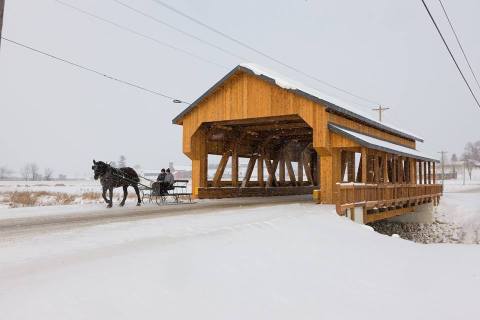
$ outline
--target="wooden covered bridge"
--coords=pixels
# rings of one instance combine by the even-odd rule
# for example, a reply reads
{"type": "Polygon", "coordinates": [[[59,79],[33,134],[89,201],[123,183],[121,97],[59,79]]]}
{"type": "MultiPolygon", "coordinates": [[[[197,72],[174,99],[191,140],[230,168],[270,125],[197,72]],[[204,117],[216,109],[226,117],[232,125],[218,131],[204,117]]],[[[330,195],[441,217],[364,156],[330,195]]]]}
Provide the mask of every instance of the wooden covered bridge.
{"type": "Polygon", "coordinates": [[[363,116],[348,106],[315,90],[302,86],[255,65],[242,64],[236,67],[174,119],[173,124],[183,125],[183,151],[192,161],[192,191],[196,198],[214,198],[311,194],[318,202],[337,205],[337,210],[341,215],[357,207],[363,207],[365,223],[413,211],[415,206],[427,202],[438,202],[443,188],[435,182],[435,164],[437,160],[423,154],[416,149],[416,144],[424,141],[415,136],[363,116]],[[209,159],[215,158],[216,169],[209,174],[209,159]],[[240,159],[248,163],[240,173],[240,159]],[[224,176],[228,166],[229,178],[224,176]]]}

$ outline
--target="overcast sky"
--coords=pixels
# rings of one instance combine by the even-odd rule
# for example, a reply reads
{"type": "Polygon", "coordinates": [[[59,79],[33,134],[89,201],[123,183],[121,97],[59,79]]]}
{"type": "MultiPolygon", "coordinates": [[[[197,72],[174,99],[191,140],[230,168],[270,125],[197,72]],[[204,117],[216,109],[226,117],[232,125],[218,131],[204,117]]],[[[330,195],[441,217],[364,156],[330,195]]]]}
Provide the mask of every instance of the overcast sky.
{"type": "MultiPolygon", "coordinates": [[[[441,149],[461,153],[466,142],[480,139],[480,114],[419,0],[310,1],[296,0],[248,0],[236,1],[214,0],[164,0],[181,10],[281,60],[340,87],[372,99],[392,108],[385,115],[385,121],[425,137],[424,150],[434,154],[441,149]]],[[[181,150],[181,127],[171,124],[171,119],[185,107],[162,98],[65,65],[2,41],[0,52],[0,164],[17,170],[27,162],[34,161],[42,167],[53,167],[56,173],[79,174],[88,173],[92,159],[111,161],[124,154],[129,165],[139,164],[146,169],[166,166],[170,160],[182,165],[190,163],[181,150]]],[[[208,63],[76,12],[51,0],[6,0],[3,35],[7,37],[104,72],[187,101],[193,101],[232,68],[242,61],[138,15],[110,0],[62,0],[212,61],[227,68],[208,63]]],[[[349,97],[284,68],[205,29],[149,0],[121,0],[199,37],[214,43],[245,58],[333,95],[348,99],[349,97]]],[[[443,0],[476,72],[480,75],[480,44],[478,40],[480,0],[443,0]]],[[[467,75],[467,69],[436,0],[429,0],[430,5],[467,75]]],[[[356,106],[368,112],[370,105],[356,106]]]]}

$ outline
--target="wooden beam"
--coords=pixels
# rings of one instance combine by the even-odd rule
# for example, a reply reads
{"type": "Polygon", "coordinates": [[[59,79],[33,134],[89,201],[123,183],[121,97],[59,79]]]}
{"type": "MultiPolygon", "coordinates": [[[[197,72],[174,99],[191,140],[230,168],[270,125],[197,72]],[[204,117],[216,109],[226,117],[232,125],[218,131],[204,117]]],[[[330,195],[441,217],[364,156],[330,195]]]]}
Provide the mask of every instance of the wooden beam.
{"type": "Polygon", "coordinates": [[[423,166],[422,161],[418,161],[418,173],[419,179],[418,184],[423,184],[423,166]]]}
{"type": "Polygon", "coordinates": [[[303,163],[305,171],[305,174],[309,183],[313,185],[314,183],[312,173],[312,169],[310,165],[310,155],[307,155],[305,152],[303,155],[303,163]]]}
{"type": "Polygon", "coordinates": [[[239,176],[238,175],[239,164],[238,151],[238,144],[234,144],[232,150],[232,159],[231,168],[232,182],[232,186],[234,187],[238,187],[239,176]]]}
{"type": "Polygon", "coordinates": [[[397,173],[398,169],[397,168],[397,164],[398,160],[396,155],[395,154],[392,158],[392,183],[396,184],[397,182],[398,184],[397,177],[397,173]]]}
{"type": "Polygon", "coordinates": [[[361,152],[361,156],[363,160],[362,162],[361,175],[361,182],[366,183],[367,183],[367,166],[368,162],[367,157],[367,148],[363,147],[362,146],[361,152]]]}
{"type": "Polygon", "coordinates": [[[253,131],[266,131],[281,130],[285,130],[303,128],[311,128],[306,123],[302,121],[302,122],[291,123],[279,124],[267,124],[263,125],[247,126],[242,129],[253,131]]]}
{"type": "Polygon", "coordinates": [[[357,175],[355,181],[356,182],[361,182],[362,176],[362,172],[363,162],[364,162],[361,154],[360,157],[357,169],[357,175]]]}
{"type": "Polygon", "coordinates": [[[380,173],[379,158],[377,152],[374,152],[374,182],[378,184],[380,181],[380,173]]]}
{"type": "Polygon", "coordinates": [[[276,178],[275,176],[278,165],[278,159],[273,160],[273,163],[270,161],[268,155],[264,160],[266,168],[269,175],[268,178],[267,183],[267,187],[271,187],[275,185],[276,185],[276,178]]]}
{"type": "Polygon", "coordinates": [[[204,129],[200,128],[191,138],[192,150],[191,156],[192,162],[192,192],[194,197],[198,197],[198,188],[207,187],[208,167],[208,156],[206,142],[206,135],[204,129]]]}
{"type": "Polygon", "coordinates": [[[216,172],[213,179],[213,183],[214,187],[217,187],[219,184],[221,180],[225,169],[228,162],[229,157],[230,157],[228,153],[224,153],[217,168],[216,172]]]}
{"type": "Polygon", "coordinates": [[[285,165],[284,152],[281,151],[280,153],[279,166],[279,182],[285,182],[285,165]]]}
{"type": "Polygon", "coordinates": [[[303,184],[304,167],[303,164],[303,157],[301,154],[297,163],[297,176],[298,174],[297,183],[300,186],[304,185],[303,184]]]}
{"type": "Polygon", "coordinates": [[[286,166],[289,177],[290,183],[291,181],[292,186],[296,186],[297,184],[295,175],[292,164],[290,160],[290,158],[286,152],[285,154],[285,166],[286,166]]]}
{"type": "Polygon", "coordinates": [[[432,167],[433,171],[433,184],[436,184],[436,164],[434,161],[432,164],[433,168],[432,167]]]}
{"type": "Polygon", "coordinates": [[[385,153],[383,153],[383,159],[382,157],[383,163],[383,183],[387,183],[389,182],[388,175],[388,155],[385,151],[385,153]]]}
{"type": "Polygon", "coordinates": [[[263,155],[259,155],[257,163],[257,178],[260,187],[264,187],[264,166],[263,168],[264,159],[263,155]]]}
{"type": "Polygon", "coordinates": [[[427,162],[423,162],[423,178],[424,182],[422,183],[427,184],[428,179],[427,166],[427,162]]]}
{"type": "Polygon", "coordinates": [[[249,160],[247,167],[246,173],[244,178],[242,182],[242,188],[245,188],[250,180],[257,158],[255,157],[251,157],[249,160]]]}
{"type": "Polygon", "coordinates": [[[428,184],[432,184],[432,180],[431,167],[431,163],[432,162],[428,161],[428,184]]]}

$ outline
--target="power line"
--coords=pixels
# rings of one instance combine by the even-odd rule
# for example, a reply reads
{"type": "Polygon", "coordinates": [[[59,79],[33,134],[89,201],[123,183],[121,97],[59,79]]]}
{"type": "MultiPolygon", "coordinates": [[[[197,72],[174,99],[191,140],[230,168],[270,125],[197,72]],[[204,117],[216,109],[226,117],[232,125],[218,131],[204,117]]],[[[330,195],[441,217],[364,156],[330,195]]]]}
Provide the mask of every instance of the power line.
{"type": "Polygon", "coordinates": [[[60,0],[54,0],[58,3],[71,9],[95,19],[114,26],[124,31],[126,31],[135,35],[146,39],[176,51],[178,51],[207,63],[214,65],[221,68],[227,69],[229,68],[218,63],[202,57],[193,53],[170,44],[147,35],[125,26],[117,23],[108,19],[104,18],[75,6],[60,0]]]}
{"type": "Polygon", "coordinates": [[[379,105],[380,103],[364,97],[358,95],[327,82],[305,72],[295,67],[281,61],[251,46],[221,31],[181,11],[159,0],[150,0],[190,20],[225,38],[226,38],[246,48],[283,66],[318,82],[361,100],[372,104],[379,105]]]}
{"type": "Polygon", "coordinates": [[[467,63],[472,74],[479,89],[480,89],[480,85],[476,75],[465,52],[457,34],[450,19],[448,14],[447,13],[442,1],[440,0],[438,0],[446,17],[448,22],[455,37],[458,44],[467,63]]]}
{"type": "Polygon", "coordinates": [[[98,75],[117,82],[157,95],[163,97],[172,101],[173,102],[178,103],[191,104],[184,101],[165,94],[158,91],[152,90],[142,86],[101,72],[89,67],[87,67],[71,61],[40,50],[27,45],[7,38],[2,36],[1,38],[5,41],[43,55],[49,57],[53,59],[70,65],[98,75]]]}
{"type": "Polygon", "coordinates": [[[459,72],[468,88],[478,107],[480,108],[480,103],[478,99],[476,97],[472,89],[464,75],[457,62],[443,35],[440,30],[437,24],[428,7],[424,0],[421,0],[430,18],[433,23],[443,42],[449,53],[459,72]]]}
{"type": "Polygon", "coordinates": [[[248,60],[243,57],[221,47],[215,44],[205,40],[183,30],[171,24],[161,20],[160,19],[127,4],[121,1],[117,0],[111,0],[122,6],[138,14],[154,21],[158,23],[176,31],[182,34],[198,41],[216,49],[229,55],[244,61],[248,60]]]}

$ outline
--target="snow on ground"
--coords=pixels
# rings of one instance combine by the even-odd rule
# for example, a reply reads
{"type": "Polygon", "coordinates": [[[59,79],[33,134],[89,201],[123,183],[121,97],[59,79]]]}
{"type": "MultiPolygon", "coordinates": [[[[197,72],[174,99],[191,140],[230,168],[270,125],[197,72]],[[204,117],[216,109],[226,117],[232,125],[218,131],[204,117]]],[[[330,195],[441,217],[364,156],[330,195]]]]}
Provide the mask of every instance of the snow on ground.
{"type": "Polygon", "coordinates": [[[333,207],[304,203],[300,204],[281,204],[264,207],[219,209],[211,213],[191,214],[108,223],[13,238],[0,238],[0,307],[2,319],[277,319],[473,319],[478,317],[477,297],[480,286],[480,246],[466,245],[423,245],[379,234],[335,214],[333,207]]]}

